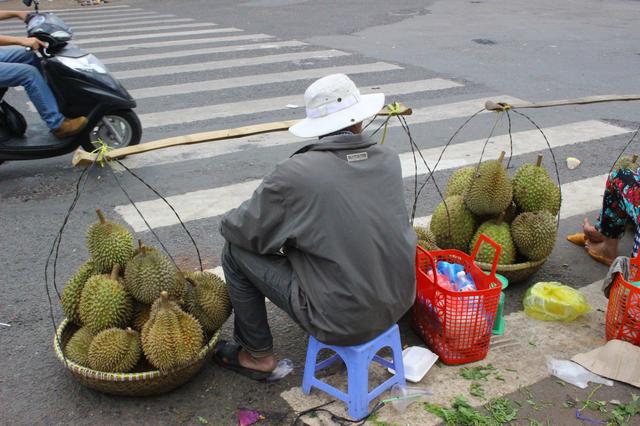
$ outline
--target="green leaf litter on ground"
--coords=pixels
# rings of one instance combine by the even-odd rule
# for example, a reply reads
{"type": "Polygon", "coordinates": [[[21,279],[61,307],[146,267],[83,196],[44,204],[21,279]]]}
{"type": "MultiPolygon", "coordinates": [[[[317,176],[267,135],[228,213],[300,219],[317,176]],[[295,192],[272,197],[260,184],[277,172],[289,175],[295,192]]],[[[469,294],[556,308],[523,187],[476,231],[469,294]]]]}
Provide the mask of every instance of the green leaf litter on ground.
{"type": "Polygon", "coordinates": [[[469,389],[469,393],[473,396],[483,398],[485,397],[485,389],[478,383],[472,383],[469,389]]]}
{"type": "Polygon", "coordinates": [[[628,404],[621,403],[611,411],[611,416],[608,420],[608,425],[621,426],[625,426],[630,424],[629,422],[631,418],[640,414],[640,397],[635,394],[631,394],[632,399],[628,404]]]}
{"type": "Polygon", "coordinates": [[[207,424],[209,423],[207,419],[201,416],[197,416],[199,417],[197,419],[200,424],[207,424]]]}
{"type": "Polygon", "coordinates": [[[485,407],[489,412],[494,420],[500,424],[508,423],[517,419],[518,415],[518,409],[515,407],[510,399],[505,397],[498,397],[490,400],[485,406],[485,407]]]}
{"type": "Polygon", "coordinates": [[[432,403],[424,403],[424,409],[428,412],[434,414],[442,419],[446,426],[494,426],[497,424],[491,418],[484,415],[470,405],[464,396],[456,396],[453,401],[452,408],[446,408],[440,405],[432,403]]]}
{"type": "Polygon", "coordinates": [[[491,374],[497,370],[491,363],[485,366],[467,367],[461,368],[460,373],[459,371],[460,376],[468,380],[485,380],[491,374]]]}

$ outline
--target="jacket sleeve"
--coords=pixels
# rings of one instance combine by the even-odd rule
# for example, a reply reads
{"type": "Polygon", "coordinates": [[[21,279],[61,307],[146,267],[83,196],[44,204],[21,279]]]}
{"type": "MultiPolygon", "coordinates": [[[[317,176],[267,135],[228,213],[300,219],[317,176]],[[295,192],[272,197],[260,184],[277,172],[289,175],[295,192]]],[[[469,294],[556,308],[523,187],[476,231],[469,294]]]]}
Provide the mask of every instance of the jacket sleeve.
{"type": "Polygon", "coordinates": [[[271,174],[265,178],[250,198],[244,202],[237,208],[228,212],[221,220],[220,231],[223,237],[230,243],[250,251],[261,254],[276,254],[283,246],[287,240],[289,231],[286,226],[283,188],[276,182],[276,178],[271,174]]]}

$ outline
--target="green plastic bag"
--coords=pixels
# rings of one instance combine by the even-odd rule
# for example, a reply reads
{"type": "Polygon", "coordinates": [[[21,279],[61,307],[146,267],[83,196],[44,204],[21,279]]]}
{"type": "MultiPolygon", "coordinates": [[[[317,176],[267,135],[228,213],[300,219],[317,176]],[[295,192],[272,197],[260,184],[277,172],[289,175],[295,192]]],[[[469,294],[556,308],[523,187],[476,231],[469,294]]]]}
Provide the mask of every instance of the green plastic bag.
{"type": "Polygon", "coordinates": [[[557,282],[538,282],[527,290],[523,301],[525,313],[530,316],[536,319],[546,321],[573,321],[583,314],[590,311],[591,307],[583,294],[577,290],[557,282]]]}

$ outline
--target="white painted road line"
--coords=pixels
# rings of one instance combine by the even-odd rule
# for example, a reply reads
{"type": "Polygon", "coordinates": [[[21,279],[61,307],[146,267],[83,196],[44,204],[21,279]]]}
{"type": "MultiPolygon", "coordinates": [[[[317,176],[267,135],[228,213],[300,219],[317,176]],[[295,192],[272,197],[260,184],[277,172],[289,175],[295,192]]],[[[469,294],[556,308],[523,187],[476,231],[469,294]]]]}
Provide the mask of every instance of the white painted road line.
{"type": "Polygon", "coordinates": [[[79,37],[108,34],[120,34],[132,32],[154,31],[167,30],[190,28],[195,28],[214,27],[218,25],[213,23],[187,23],[189,24],[158,25],[145,27],[137,25],[133,28],[101,30],[95,31],[88,31],[74,32],[74,36],[79,37]]]}
{"type": "Polygon", "coordinates": [[[90,49],[91,53],[96,53],[129,51],[134,49],[138,49],[142,50],[156,48],[172,47],[189,45],[193,46],[206,45],[218,43],[254,40],[256,41],[275,38],[274,36],[263,34],[245,34],[241,35],[203,38],[197,39],[188,39],[174,40],[155,42],[150,42],[122,45],[98,47],[91,47],[90,49]]]}
{"type": "MultiPolygon", "coordinates": [[[[560,219],[564,219],[580,215],[584,215],[590,212],[599,210],[602,206],[602,197],[604,192],[607,175],[600,175],[567,183],[561,185],[563,199],[560,214],[560,219]]],[[[419,226],[428,227],[431,219],[431,215],[427,216],[417,217],[414,220],[414,225],[419,226]]]]}
{"type": "MultiPolygon", "coordinates": [[[[171,19],[168,17],[174,15],[160,15],[156,16],[147,18],[152,20],[137,20],[140,22],[119,22],[103,24],[99,25],[100,28],[109,28],[126,27],[129,25],[134,25],[139,28],[141,28],[146,25],[177,23],[191,22],[196,21],[192,18],[175,18],[171,19]],[[162,18],[165,17],[164,19],[155,19],[158,18],[162,18]]],[[[75,31],[78,30],[88,30],[95,29],[96,25],[91,24],[89,25],[74,25],[72,29],[75,31]]]]}
{"type": "MultiPolygon", "coordinates": [[[[184,222],[208,218],[220,215],[237,206],[249,197],[262,180],[257,179],[251,181],[210,189],[201,190],[168,197],[166,198],[176,209],[184,222]]],[[[554,147],[589,141],[622,134],[629,133],[628,129],[596,121],[587,121],[543,129],[554,147]],[[570,135],[569,141],[565,138],[570,135]]],[[[152,227],[156,228],[175,225],[178,223],[174,215],[166,209],[163,201],[158,199],[135,203],[152,227]]],[[[518,143],[517,149],[513,149],[518,155],[533,152],[544,149],[538,141],[529,132],[529,131],[514,133],[514,144],[518,143]],[[521,136],[524,142],[516,142],[521,136]]],[[[132,205],[121,205],[115,209],[129,225],[137,232],[145,230],[146,226],[140,218],[132,205]]],[[[457,152],[461,157],[449,161],[446,165],[442,165],[439,170],[455,167],[459,164],[469,164],[477,160],[478,154],[472,154],[467,158],[467,151],[461,149],[457,152]]],[[[406,161],[402,161],[404,178],[413,175],[413,162],[407,167],[406,161]]],[[[484,139],[460,144],[467,148],[477,149],[478,145],[482,145],[484,139]]],[[[424,150],[425,158],[429,159],[436,152],[440,153],[442,146],[424,150]]],[[[412,153],[404,153],[400,155],[405,159],[412,153]]]]}
{"type": "MultiPolygon", "coordinates": [[[[590,120],[545,128],[544,131],[552,148],[576,144],[607,137],[629,133],[628,129],[595,120],[590,120]]],[[[478,163],[486,138],[467,142],[450,145],[442,158],[437,170],[451,169],[478,163]]],[[[513,155],[517,155],[548,150],[545,140],[537,129],[513,133],[513,155]]],[[[509,152],[509,135],[501,135],[491,139],[486,148],[483,159],[494,159],[498,157],[501,151],[509,152]]],[[[412,152],[401,154],[401,161],[404,178],[413,176],[415,172],[412,152]]],[[[430,167],[434,166],[442,151],[442,146],[421,150],[424,159],[430,167]]],[[[420,158],[418,158],[417,170],[420,175],[428,173],[427,169],[420,158]]]]}
{"type": "Polygon", "coordinates": [[[251,44],[235,45],[207,48],[187,50],[182,50],[152,54],[107,58],[102,60],[103,63],[108,64],[145,62],[162,59],[176,58],[203,55],[209,55],[217,53],[236,52],[242,51],[261,50],[278,49],[290,47],[301,47],[309,45],[303,42],[293,40],[293,41],[274,42],[270,43],[251,44]]]}
{"type": "MultiPolygon", "coordinates": [[[[194,160],[205,159],[249,149],[254,149],[300,143],[301,139],[286,132],[279,132],[252,136],[248,137],[200,144],[180,146],[146,153],[145,155],[131,156],[124,160],[128,168],[138,168],[194,160]]],[[[431,79],[379,85],[375,86],[376,90],[361,86],[361,92],[365,94],[370,93],[385,93],[388,99],[394,96],[409,93],[417,93],[461,86],[461,84],[448,80],[436,78],[431,79]]],[[[286,105],[302,101],[302,95],[280,98],[272,98],[272,107],[282,108],[286,105]]],[[[397,126],[396,121],[390,123],[391,128],[397,126]]],[[[478,100],[476,104],[480,105],[485,100],[478,100]]],[[[239,114],[247,111],[245,110],[238,110],[239,114]]],[[[241,103],[245,108],[247,103],[241,103]]]]}
{"type": "MultiPolygon", "coordinates": [[[[43,11],[46,12],[52,12],[56,13],[65,12],[72,12],[77,11],[84,12],[92,10],[97,10],[95,9],[88,9],[68,8],[56,9],[52,8],[48,8],[43,11]]],[[[130,11],[131,6],[127,5],[111,5],[107,6],[101,5],[98,10],[120,9],[129,9],[130,11]]],[[[127,12],[125,11],[123,10],[123,12],[127,12]]]]}
{"type": "MultiPolygon", "coordinates": [[[[120,29],[117,27],[121,27],[134,24],[132,23],[124,23],[120,22],[113,24],[102,24],[98,26],[101,28],[113,28],[107,31],[99,31],[77,32],[78,29],[82,30],[83,29],[92,30],[96,28],[96,25],[81,25],[79,26],[73,25],[72,30],[74,33],[74,37],[80,37],[93,34],[103,34],[111,32],[128,32],[143,31],[149,28],[155,28],[153,27],[146,27],[143,25],[178,23],[190,22],[195,20],[188,18],[178,18],[176,19],[167,19],[151,21],[144,21],[136,23],[136,28],[130,28],[120,29]]],[[[1,31],[3,35],[20,35],[25,34],[25,29],[24,26],[18,30],[6,31],[1,31]]],[[[198,24],[195,26],[200,26],[217,25],[205,23],[203,24],[198,24]]],[[[191,24],[186,27],[195,25],[196,24],[191,24]]],[[[169,29],[175,26],[167,27],[169,29]]]]}
{"type": "Polygon", "coordinates": [[[309,51],[242,58],[237,58],[225,60],[203,62],[188,64],[143,68],[114,72],[115,77],[121,79],[145,77],[214,70],[228,68],[252,66],[284,62],[289,62],[302,61],[310,59],[324,59],[347,56],[352,54],[336,50],[325,50],[323,51],[309,51]]]}
{"type": "MultiPolygon", "coordinates": [[[[147,19],[175,18],[175,15],[171,14],[159,14],[155,12],[137,12],[120,15],[114,15],[119,17],[104,19],[97,19],[99,20],[81,18],[81,17],[74,19],[63,19],[63,21],[73,29],[75,24],[86,25],[93,25],[94,28],[105,23],[123,23],[127,21],[139,21],[147,19]]],[[[24,29],[25,25],[17,20],[13,21],[8,21],[5,23],[0,23],[0,32],[7,30],[15,30],[24,29]]],[[[128,22],[132,24],[136,22],[128,22]]]]}
{"type": "MultiPolygon", "coordinates": [[[[171,124],[185,123],[209,120],[245,114],[252,114],[286,109],[286,105],[291,104],[303,105],[303,95],[294,95],[284,97],[260,99],[247,101],[187,108],[143,114],[139,116],[144,128],[158,127],[171,124]]],[[[472,114],[483,106],[487,98],[483,98],[452,104],[455,108],[448,113],[448,117],[464,117],[472,114]]],[[[439,120],[441,116],[446,115],[448,110],[442,111],[443,106],[438,106],[414,109],[413,113],[416,117],[410,124],[419,122],[418,120],[434,121],[439,120]]],[[[445,86],[436,84],[436,88],[431,88],[432,80],[421,80],[421,85],[414,88],[409,87],[404,83],[399,83],[393,94],[398,95],[421,91],[438,90],[446,88],[445,86]]],[[[516,98],[507,97],[505,102],[510,102],[516,98]]],[[[350,74],[356,74],[352,70],[350,74]]],[[[408,115],[407,119],[412,118],[408,115]]]]}
{"type": "MultiPolygon", "coordinates": [[[[320,68],[306,69],[293,71],[219,79],[152,87],[130,90],[131,96],[137,100],[150,98],[209,92],[234,88],[295,81],[319,78],[332,73],[341,73],[352,74],[381,72],[401,70],[399,66],[383,62],[377,62],[368,64],[348,65],[320,68]]],[[[144,127],[148,126],[143,122],[144,127]]]]}
{"type": "Polygon", "coordinates": [[[241,32],[245,30],[231,27],[224,28],[220,28],[201,30],[158,33],[109,37],[103,37],[83,39],[82,41],[77,43],[83,45],[99,43],[101,44],[109,42],[120,41],[138,40],[162,38],[178,37],[209,34],[235,32],[241,32]]]}

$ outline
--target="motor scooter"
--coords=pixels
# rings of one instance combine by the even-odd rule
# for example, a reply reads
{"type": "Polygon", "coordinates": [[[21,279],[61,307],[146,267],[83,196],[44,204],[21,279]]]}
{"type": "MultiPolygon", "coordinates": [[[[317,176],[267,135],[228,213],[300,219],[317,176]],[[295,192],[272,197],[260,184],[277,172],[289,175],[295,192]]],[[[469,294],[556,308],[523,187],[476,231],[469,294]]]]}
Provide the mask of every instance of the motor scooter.
{"type": "MultiPolygon", "coordinates": [[[[35,5],[35,11],[29,14],[26,20],[27,35],[43,41],[48,47],[39,49],[38,55],[41,61],[43,73],[56,98],[61,113],[66,117],[86,116],[89,122],[80,133],[61,140],[57,139],[42,120],[24,126],[24,118],[14,107],[0,108],[0,121],[0,163],[7,160],[26,160],[52,157],[67,154],[80,146],[89,152],[100,146],[99,140],[112,148],[119,148],[139,143],[142,135],[141,123],[135,112],[136,102],[118,80],[114,78],[99,59],[72,43],[73,31],[57,16],[51,12],[40,13],[38,0],[22,0],[28,6],[35,5]]],[[[0,88],[0,101],[7,89],[0,88]]]]}

